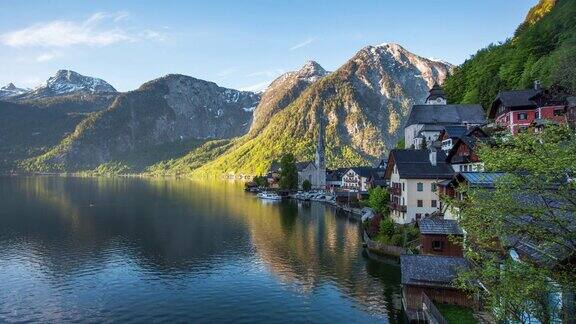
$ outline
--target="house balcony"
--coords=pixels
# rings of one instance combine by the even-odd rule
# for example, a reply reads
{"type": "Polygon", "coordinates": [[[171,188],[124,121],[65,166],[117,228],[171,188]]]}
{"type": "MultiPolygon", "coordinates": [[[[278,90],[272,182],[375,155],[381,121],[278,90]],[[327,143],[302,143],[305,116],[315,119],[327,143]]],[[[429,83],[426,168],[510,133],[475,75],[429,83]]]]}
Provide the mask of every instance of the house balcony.
{"type": "Polygon", "coordinates": [[[401,188],[399,187],[390,187],[389,190],[390,194],[398,196],[402,195],[401,194],[401,188]]]}
{"type": "Polygon", "coordinates": [[[390,202],[390,209],[392,210],[396,210],[402,212],[406,212],[407,210],[407,206],[392,202],[391,204],[390,202]]]}

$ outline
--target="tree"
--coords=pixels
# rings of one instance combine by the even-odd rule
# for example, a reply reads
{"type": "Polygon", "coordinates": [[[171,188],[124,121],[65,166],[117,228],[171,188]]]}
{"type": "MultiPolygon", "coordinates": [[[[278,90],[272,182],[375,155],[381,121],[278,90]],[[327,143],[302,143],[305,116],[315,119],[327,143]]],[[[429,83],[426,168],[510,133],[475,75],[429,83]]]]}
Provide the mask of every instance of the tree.
{"type": "MultiPolygon", "coordinates": [[[[576,172],[576,133],[567,127],[549,127],[539,134],[522,133],[510,138],[497,139],[491,146],[485,145],[479,147],[479,155],[487,171],[501,171],[506,173],[497,181],[494,189],[470,188],[461,187],[458,191],[467,198],[461,201],[447,201],[460,209],[460,224],[467,233],[465,254],[473,266],[469,271],[460,273],[459,280],[461,286],[484,296],[485,300],[496,312],[497,319],[527,322],[534,317],[544,323],[550,322],[555,316],[559,316],[559,305],[555,308],[550,306],[548,297],[563,290],[574,291],[576,287],[576,269],[557,260],[553,255],[549,262],[541,263],[534,258],[525,258],[520,263],[512,257],[507,243],[518,239],[544,251],[562,251],[567,258],[573,258],[576,254],[576,227],[573,220],[576,213],[575,182],[566,180],[576,172]]],[[[543,261],[549,258],[545,255],[543,261]]]]}
{"type": "Polygon", "coordinates": [[[298,188],[298,174],[296,166],[295,157],[289,153],[284,155],[281,159],[280,164],[281,168],[279,185],[282,189],[289,190],[294,190],[298,188]]]}
{"type": "Polygon", "coordinates": [[[304,180],[302,184],[302,189],[305,191],[310,191],[312,186],[310,181],[308,180],[304,180]]]}
{"type": "Polygon", "coordinates": [[[375,187],[370,190],[369,195],[369,206],[375,213],[379,214],[383,214],[388,215],[388,208],[389,196],[388,191],[380,187],[375,187]]]}
{"type": "Polygon", "coordinates": [[[399,139],[396,144],[395,147],[397,149],[404,149],[405,147],[405,139],[404,137],[400,139],[399,139]]]}
{"type": "Polygon", "coordinates": [[[426,137],[422,137],[422,140],[420,145],[420,149],[427,149],[428,146],[427,142],[426,137]]]}

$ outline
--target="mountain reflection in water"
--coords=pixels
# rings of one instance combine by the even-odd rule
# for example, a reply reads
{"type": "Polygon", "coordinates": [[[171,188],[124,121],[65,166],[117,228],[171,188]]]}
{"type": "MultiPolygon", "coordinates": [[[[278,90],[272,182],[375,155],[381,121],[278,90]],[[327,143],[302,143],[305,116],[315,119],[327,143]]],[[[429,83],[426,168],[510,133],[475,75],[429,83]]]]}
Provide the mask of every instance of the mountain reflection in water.
{"type": "Polygon", "coordinates": [[[0,321],[40,321],[44,322],[75,321],[163,322],[184,321],[223,322],[398,322],[401,316],[399,270],[396,266],[370,261],[363,256],[359,223],[320,203],[299,203],[292,201],[266,203],[242,191],[241,183],[203,182],[179,179],[37,177],[0,177],[0,321]]]}

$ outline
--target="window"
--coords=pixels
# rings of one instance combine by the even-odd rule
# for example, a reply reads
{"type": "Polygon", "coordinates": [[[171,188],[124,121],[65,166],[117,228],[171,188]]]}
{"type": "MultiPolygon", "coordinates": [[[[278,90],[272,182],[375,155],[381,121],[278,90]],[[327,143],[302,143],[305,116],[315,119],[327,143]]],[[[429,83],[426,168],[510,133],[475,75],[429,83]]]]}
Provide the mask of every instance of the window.
{"type": "Polygon", "coordinates": [[[440,241],[433,241],[432,244],[432,249],[435,251],[442,251],[443,249],[444,242],[440,241]]]}
{"type": "Polygon", "coordinates": [[[417,191],[421,192],[422,190],[423,192],[423,183],[419,183],[421,182],[417,183],[417,191]]]}
{"type": "Polygon", "coordinates": [[[417,200],[417,207],[423,207],[423,200],[417,200]]]}
{"type": "Polygon", "coordinates": [[[528,117],[527,113],[519,113],[517,114],[518,120],[526,120],[528,117]]]}
{"type": "Polygon", "coordinates": [[[406,198],[402,197],[402,205],[405,205],[405,199],[406,198]]]}
{"type": "Polygon", "coordinates": [[[431,200],[431,207],[433,207],[433,208],[437,207],[437,200],[431,200]]]}
{"type": "Polygon", "coordinates": [[[416,220],[420,220],[422,215],[421,213],[416,213],[415,216],[416,220]]]}
{"type": "Polygon", "coordinates": [[[405,191],[405,183],[402,183],[402,191],[405,191]]]}
{"type": "Polygon", "coordinates": [[[436,192],[437,191],[437,187],[436,183],[432,183],[431,186],[431,190],[432,192],[436,192]]]}

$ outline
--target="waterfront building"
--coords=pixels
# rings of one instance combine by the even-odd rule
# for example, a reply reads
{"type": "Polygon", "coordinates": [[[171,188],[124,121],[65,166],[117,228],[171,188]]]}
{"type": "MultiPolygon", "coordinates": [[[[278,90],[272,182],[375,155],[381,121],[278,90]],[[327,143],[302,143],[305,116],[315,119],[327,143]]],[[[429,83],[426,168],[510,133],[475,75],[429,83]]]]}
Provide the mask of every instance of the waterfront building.
{"type": "Polygon", "coordinates": [[[390,217],[397,223],[404,224],[413,222],[432,214],[440,210],[441,206],[437,190],[437,183],[444,180],[452,178],[454,172],[450,165],[445,162],[447,156],[443,153],[432,148],[429,150],[415,150],[395,149],[390,152],[385,177],[389,184],[390,202],[390,217]]]}
{"type": "Polygon", "coordinates": [[[376,172],[374,168],[370,167],[354,167],[348,169],[342,178],[342,183],[341,188],[344,190],[356,192],[366,192],[369,190],[370,180],[375,172],[376,172]]]}
{"type": "Polygon", "coordinates": [[[457,221],[452,219],[445,219],[438,217],[431,216],[421,219],[418,223],[420,234],[421,254],[463,257],[463,250],[461,245],[454,242],[454,240],[450,237],[458,237],[462,241],[464,234],[457,221]]]}
{"type": "Polygon", "coordinates": [[[433,255],[403,254],[400,259],[401,261],[401,280],[403,300],[403,306],[410,321],[415,320],[423,320],[430,317],[431,313],[435,308],[434,303],[456,305],[466,307],[470,307],[474,306],[474,300],[470,295],[454,286],[454,280],[456,279],[458,272],[468,268],[468,263],[464,258],[460,257],[433,255]]]}

